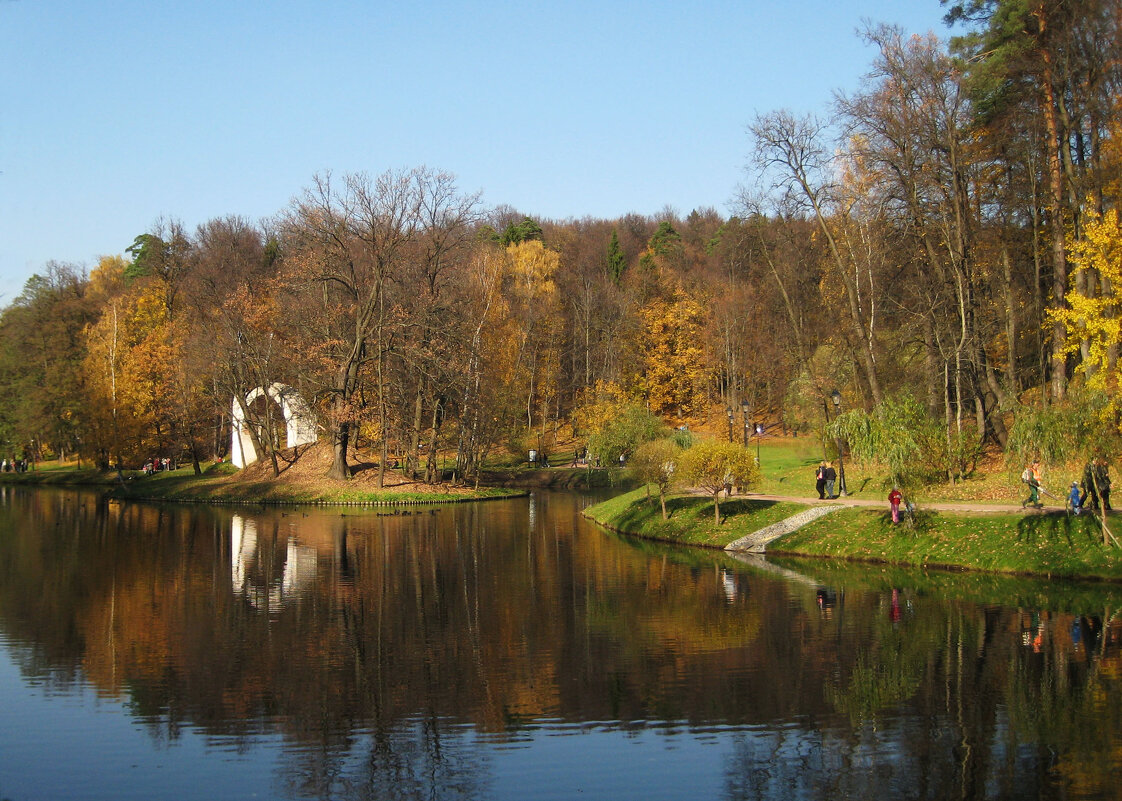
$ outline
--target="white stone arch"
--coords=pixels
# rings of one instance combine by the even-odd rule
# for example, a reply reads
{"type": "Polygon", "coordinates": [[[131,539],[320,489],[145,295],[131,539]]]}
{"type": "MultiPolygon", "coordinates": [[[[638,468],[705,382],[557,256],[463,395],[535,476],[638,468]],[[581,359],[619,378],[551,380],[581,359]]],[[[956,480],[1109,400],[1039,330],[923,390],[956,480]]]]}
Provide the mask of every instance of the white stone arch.
{"type": "Polygon", "coordinates": [[[256,461],[259,457],[254,448],[244,415],[244,408],[248,408],[258,397],[266,394],[280,406],[286,426],[286,448],[316,442],[318,438],[317,424],[306,403],[293,387],[278,382],[265,389],[261,387],[251,390],[240,404],[238,397],[232,401],[231,448],[231,462],[240,469],[256,461]]]}

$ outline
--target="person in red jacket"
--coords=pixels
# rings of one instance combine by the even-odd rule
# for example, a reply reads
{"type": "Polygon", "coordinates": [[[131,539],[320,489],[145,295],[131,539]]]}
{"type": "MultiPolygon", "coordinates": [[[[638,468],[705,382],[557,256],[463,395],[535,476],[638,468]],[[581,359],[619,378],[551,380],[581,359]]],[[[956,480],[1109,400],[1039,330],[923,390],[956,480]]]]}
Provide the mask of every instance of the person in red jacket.
{"type": "Polygon", "coordinates": [[[888,500],[890,504],[893,524],[899,524],[899,519],[900,506],[902,499],[902,494],[898,488],[894,486],[888,496],[888,500]]]}

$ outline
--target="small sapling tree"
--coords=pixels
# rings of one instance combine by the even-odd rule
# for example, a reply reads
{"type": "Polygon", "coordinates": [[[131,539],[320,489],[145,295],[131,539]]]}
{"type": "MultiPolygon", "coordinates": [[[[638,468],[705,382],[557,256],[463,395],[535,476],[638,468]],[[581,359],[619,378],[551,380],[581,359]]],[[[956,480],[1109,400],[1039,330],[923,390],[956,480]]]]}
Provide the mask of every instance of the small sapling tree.
{"type": "Polygon", "coordinates": [[[657,484],[663,519],[667,519],[666,495],[674,484],[677,472],[677,465],[682,453],[681,449],[672,439],[659,439],[645,442],[636,449],[632,458],[631,466],[636,476],[648,486],[648,498],[650,484],[657,484]]]}
{"type": "Polygon", "coordinates": [[[759,478],[759,470],[752,452],[740,444],[723,442],[715,440],[707,440],[698,443],[683,453],[680,466],[675,472],[679,475],[682,484],[706,490],[713,497],[715,521],[718,526],[721,521],[719,504],[720,494],[727,486],[748,487],[759,478]]]}

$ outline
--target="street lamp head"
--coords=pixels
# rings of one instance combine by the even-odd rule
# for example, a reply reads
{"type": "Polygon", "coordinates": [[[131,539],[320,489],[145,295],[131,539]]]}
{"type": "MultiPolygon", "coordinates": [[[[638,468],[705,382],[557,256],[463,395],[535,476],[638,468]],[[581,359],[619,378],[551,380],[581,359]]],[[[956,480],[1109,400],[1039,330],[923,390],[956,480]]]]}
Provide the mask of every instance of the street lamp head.
{"type": "Polygon", "coordinates": [[[838,389],[834,389],[831,393],[831,398],[832,402],[836,409],[840,408],[841,402],[841,394],[838,389]]]}
{"type": "Polygon", "coordinates": [[[750,406],[747,400],[742,400],[740,405],[741,406],[742,413],[746,418],[749,412],[750,406]]]}
{"type": "Polygon", "coordinates": [[[730,423],[732,419],[734,414],[733,410],[730,406],[726,408],[726,413],[730,423]]]}

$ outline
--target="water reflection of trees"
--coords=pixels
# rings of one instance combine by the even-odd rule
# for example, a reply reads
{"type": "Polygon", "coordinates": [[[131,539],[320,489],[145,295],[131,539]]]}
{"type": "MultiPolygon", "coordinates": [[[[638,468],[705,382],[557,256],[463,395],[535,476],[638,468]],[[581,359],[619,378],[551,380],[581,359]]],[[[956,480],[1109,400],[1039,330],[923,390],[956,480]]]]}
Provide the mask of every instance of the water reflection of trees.
{"type": "MultiPolygon", "coordinates": [[[[827,696],[849,724],[828,734],[852,740],[840,750],[874,755],[879,793],[909,798],[978,797],[1115,797],[1114,776],[1122,761],[1120,672],[1122,621],[1114,618],[1119,590],[1111,586],[1063,587],[1055,599],[1065,611],[1015,610],[955,598],[984,592],[999,598],[1027,594],[1047,602],[1039,583],[989,577],[952,592],[949,585],[973,583],[958,576],[918,577],[921,590],[900,591],[901,576],[876,581],[876,571],[868,571],[856,585],[880,598],[880,614],[858,617],[859,654],[833,682],[827,696]],[[933,591],[939,585],[948,590],[945,595],[933,591]]],[[[842,794],[866,795],[867,766],[838,763],[831,754],[839,747],[823,732],[790,734],[812,759],[771,765],[766,772],[730,772],[729,795],[744,798],[765,797],[776,781],[788,781],[801,793],[812,787],[842,794]]],[[[741,761],[767,745],[740,741],[741,761]]]]}
{"type": "MultiPolygon", "coordinates": [[[[893,578],[881,584],[846,579],[827,585],[780,579],[715,557],[624,543],[586,528],[566,499],[539,497],[532,523],[525,504],[507,502],[412,513],[268,512],[231,512],[112,504],[76,494],[23,492],[0,509],[0,626],[23,650],[23,670],[60,681],[82,675],[104,694],[122,696],[157,737],[170,738],[185,724],[248,743],[260,731],[281,731],[291,745],[282,782],[292,796],[411,797],[409,789],[435,780],[469,798],[486,795],[486,752],[467,732],[502,739],[541,719],[625,726],[663,720],[744,727],[728,760],[729,798],[886,794],[922,797],[1017,795],[1026,786],[1108,795],[1108,772],[1120,766],[1119,625],[1112,617],[1111,590],[1078,598],[1102,611],[1047,610],[1046,598],[1025,613],[893,578]]],[[[987,588],[997,596],[1020,597],[1024,584],[987,588]]]]}

